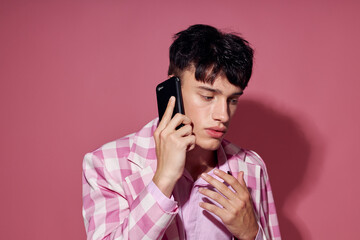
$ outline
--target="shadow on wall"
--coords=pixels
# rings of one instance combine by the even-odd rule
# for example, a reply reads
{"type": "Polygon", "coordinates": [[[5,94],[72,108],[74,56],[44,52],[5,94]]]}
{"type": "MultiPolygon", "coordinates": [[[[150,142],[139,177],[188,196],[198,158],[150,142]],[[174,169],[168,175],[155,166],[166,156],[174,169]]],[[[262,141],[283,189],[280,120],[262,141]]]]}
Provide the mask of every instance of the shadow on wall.
{"type": "Polygon", "coordinates": [[[296,216],[296,209],[301,198],[305,194],[310,190],[310,186],[306,187],[309,183],[304,183],[305,177],[309,172],[315,165],[319,166],[319,162],[321,158],[317,158],[317,162],[313,162],[313,148],[311,144],[306,130],[293,118],[262,103],[250,100],[242,100],[239,103],[237,112],[232,121],[230,130],[226,138],[244,148],[255,150],[263,158],[266,163],[269,174],[276,205],[282,238],[296,240],[311,239],[308,228],[301,219],[296,216]]]}

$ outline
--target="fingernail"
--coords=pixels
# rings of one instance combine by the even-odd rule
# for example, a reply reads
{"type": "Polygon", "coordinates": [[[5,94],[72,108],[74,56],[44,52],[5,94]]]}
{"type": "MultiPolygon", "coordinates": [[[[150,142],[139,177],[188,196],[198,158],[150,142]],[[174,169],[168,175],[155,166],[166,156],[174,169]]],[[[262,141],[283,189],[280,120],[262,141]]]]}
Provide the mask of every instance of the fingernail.
{"type": "Polygon", "coordinates": [[[202,173],[201,176],[203,178],[207,178],[207,177],[206,173],[202,173]]]}
{"type": "Polygon", "coordinates": [[[218,169],[214,169],[214,173],[217,174],[219,173],[219,170],[218,169]]]}

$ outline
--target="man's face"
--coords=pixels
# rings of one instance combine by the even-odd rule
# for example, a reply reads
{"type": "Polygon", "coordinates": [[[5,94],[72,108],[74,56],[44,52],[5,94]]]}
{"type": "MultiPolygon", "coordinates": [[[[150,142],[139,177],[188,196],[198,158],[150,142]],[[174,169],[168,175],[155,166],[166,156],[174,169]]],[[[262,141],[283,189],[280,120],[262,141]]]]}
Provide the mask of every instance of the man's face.
{"type": "Polygon", "coordinates": [[[182,92],[185,115],[191,119],[193,123],[193,132],[196,138],[196,144],[202,148],[208,150],[215,150],[219,148],[221,141],[228,129],[229,123],[237,108],[238,99],[242,93],[242,89],[230,83],[225,76],[219,75],[214,81],[213,85],[195,80],[195,69],[193,68],[190,70],[185,70],[182,75],[182,92]]]}

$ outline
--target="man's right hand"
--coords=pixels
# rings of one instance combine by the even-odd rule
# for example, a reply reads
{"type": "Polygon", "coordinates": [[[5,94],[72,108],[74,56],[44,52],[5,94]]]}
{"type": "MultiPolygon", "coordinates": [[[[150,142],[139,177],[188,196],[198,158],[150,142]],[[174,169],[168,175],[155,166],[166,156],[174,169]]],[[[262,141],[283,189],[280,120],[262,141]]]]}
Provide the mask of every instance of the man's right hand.
{"type": "Polygon", "coordinates": [[[195,137],[192,133],[192,129],[191,120],[183,114],[178,113],[171,119],[175,104],[175,97],[170,97],[166,110],[157,128],[154,133],[154,137],[156,146],[157,164],[157,168],[154,176],[153,181],[164,194],[165,196],[170,197],[174,187],[179,178],[182,176],[184,170],[186,157],[186,152],[192,150],[195,146],[195,137]],[[185,125],[177,130],[175,128],[181,124],[185,125]]]}

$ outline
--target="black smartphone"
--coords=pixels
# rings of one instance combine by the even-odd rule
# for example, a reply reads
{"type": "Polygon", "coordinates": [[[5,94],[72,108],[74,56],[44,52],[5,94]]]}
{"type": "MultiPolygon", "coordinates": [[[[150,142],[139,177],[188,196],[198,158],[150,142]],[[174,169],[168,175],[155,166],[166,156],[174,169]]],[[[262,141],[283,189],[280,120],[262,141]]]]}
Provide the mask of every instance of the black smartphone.
{"type": "Polygon", "coordinates": [[[175,96],[176,99],[174,111],[172,117],[177,113],[185,114],[182,97],[181,88],[181,83],[179,78],[177,77],[172,77],[157,85],[156,89],[157,101],[159,118],[160,122],[164,114],[169,100],[171,96],[175,96]]]}

